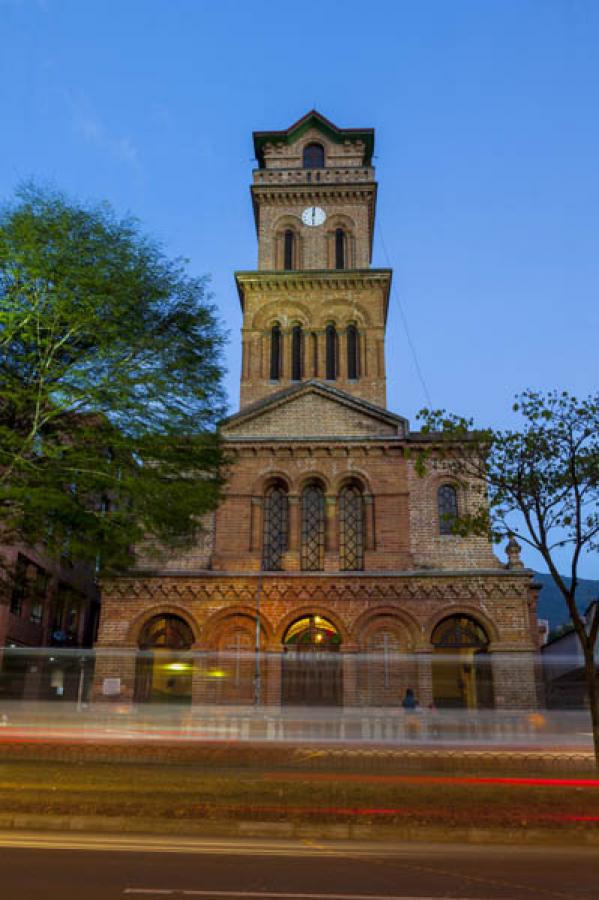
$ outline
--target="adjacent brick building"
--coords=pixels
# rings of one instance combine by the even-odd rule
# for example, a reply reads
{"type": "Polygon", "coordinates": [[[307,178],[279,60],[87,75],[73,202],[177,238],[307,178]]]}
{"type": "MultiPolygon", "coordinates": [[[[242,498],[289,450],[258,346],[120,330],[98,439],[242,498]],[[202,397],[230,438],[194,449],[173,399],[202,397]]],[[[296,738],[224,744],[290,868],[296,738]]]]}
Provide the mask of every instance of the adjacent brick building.
{"type": "Polygon", "coordinates": [[[509,708],[536,705],[532,652],[537,649],[535,595],[530,572],[524,569],[513,545],[506,565],[499,562],[486,539],[453,535],[451,521],[457,510],[474,508],[480,486],[457,481],[448,462],[434,454],[434,438],[410,430],[407,420],[385,408],[385,332],[392,271],[370,268],[377,186],[372,165],[373,129],[340,129],[313,111],[285,131],[254,133],[257,167],[251,184],[258,242],[258,270],[235,274],[243,314],[240,410],[223,424],[222,434],[233,460],[222,505],[207,521],[202,541],[193,551],[158,564],[140,554],[135,571],[104,584],[98,648],[130,648],[130,656],[99,655],[96,686],[139,700],[178,697],[198,702],[396,705],[410,686],[424,705],[509,708]],[[424,478],[414,470],[418,449],[433,442],[432,461],[424,478]],[[256,646],[264,649],[259,680],[252,678],[256,646]]]}

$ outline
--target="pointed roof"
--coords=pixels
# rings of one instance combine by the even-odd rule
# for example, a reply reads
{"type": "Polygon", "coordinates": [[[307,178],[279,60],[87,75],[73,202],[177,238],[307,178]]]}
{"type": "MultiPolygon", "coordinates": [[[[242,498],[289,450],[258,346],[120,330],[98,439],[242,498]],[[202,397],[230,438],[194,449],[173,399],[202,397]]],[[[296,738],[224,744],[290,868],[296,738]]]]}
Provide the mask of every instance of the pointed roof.
{"type": "Polygon", "coordinates": [[[406,419],[376,405],[317,380],[308,380],[288,387],[251,404],[223,421],[222,430],[224,440],[265,439],[271,442],[281,440],[347,440],[403,438],[407,435],[409,426],[406,419]],[[272,421],[277,425],[273,430],[272,421]]]}
{"type": "Polygon", "coordinates": [[[263,148],[268,143],[281,143],[289,144],[293,143],[312,127],[318,129],[327,137],[336,143],[342,143],[347,139],[364,141],[365,146],[364,165],[370,166],[374,148],[374,128],[339,128],[313,108],[297,121],[286,129],[278,131],[257,131],[253,132],[255,156],[259,163],[260,169],[264,167],[263,148]]]}

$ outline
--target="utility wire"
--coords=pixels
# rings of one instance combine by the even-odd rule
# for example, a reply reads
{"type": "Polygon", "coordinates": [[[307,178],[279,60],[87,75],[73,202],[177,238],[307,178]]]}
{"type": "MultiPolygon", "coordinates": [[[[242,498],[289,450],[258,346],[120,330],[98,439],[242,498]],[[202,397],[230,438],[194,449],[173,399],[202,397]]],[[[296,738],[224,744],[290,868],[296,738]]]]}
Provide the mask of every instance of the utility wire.
{"type": "MultiPolygon", "coordinates": [[[[429,408],[433,406],[430,394],[420,366],[414,343],[413,343],[408,325],[407,318],[400,300],[395,284],[393,279],[391,292],[397,306],[410,350],[415,370],[429,408]]],[[[393,269],[381,227],[379,223],[378,230],[381,244],[388,268],[393,269]]]]}

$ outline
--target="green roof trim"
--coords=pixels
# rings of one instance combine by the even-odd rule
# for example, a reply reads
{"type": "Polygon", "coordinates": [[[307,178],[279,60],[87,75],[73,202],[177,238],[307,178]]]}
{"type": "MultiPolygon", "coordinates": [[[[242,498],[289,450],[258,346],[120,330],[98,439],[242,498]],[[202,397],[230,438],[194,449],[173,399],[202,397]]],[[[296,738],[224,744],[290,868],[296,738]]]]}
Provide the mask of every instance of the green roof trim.
{"type": "Polygon", "coordinates": [[[296,141],[311,128],[315,127],[325,136],[336,143],[342,143],[346,140],[362,140],[365,145],[364,165],[370,167],[374,150],[374,129],[346,128],[348,129],[339,128],[315,110],[311,110],[286,130],[278,131],[253,131],[254,151],[260,168],[264,168],[264,158],[263,154],[264,146],[269,143],[284,143],[288,145],[296,141]]]}

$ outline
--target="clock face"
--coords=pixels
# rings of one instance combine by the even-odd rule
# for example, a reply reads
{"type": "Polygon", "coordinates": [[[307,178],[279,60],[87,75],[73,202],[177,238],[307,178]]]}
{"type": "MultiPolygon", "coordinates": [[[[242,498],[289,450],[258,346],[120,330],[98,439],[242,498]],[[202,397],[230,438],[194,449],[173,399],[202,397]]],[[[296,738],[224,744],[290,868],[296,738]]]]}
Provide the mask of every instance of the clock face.
{"type": "Polygon", "coordinates": [[[301,217],[304,224],[311,227],[322,225],[326,219],[326,214],[324,210],[317,206],[311,206],[304,210],[301,217]]]}

